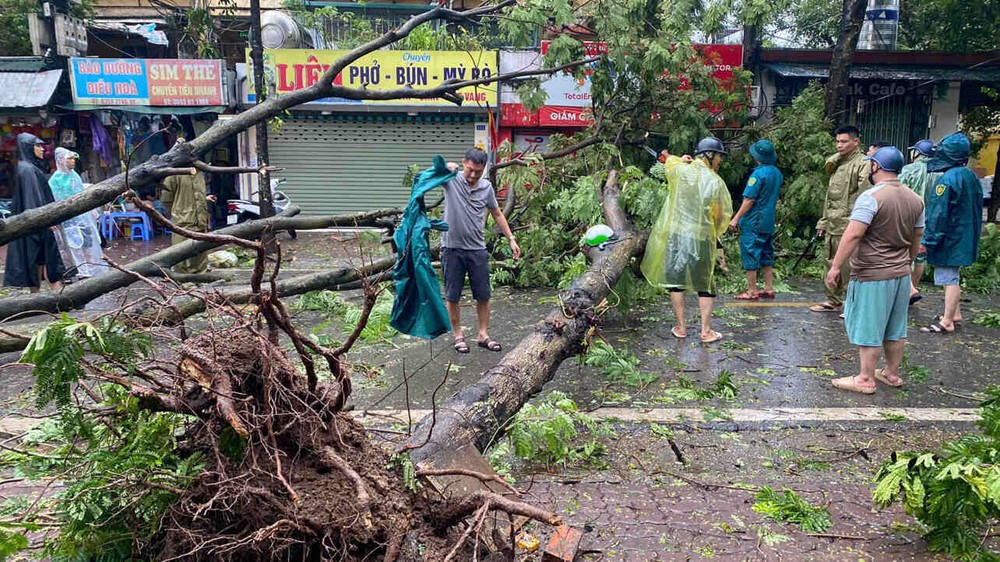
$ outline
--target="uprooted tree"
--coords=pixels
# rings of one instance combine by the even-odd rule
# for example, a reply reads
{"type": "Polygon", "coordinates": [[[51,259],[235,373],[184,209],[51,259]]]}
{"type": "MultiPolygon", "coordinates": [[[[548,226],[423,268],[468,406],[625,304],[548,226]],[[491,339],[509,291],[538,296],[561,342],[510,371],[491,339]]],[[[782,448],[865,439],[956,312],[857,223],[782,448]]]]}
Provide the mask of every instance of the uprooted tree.
{"type": "MultiPolygon", "coordinates": [[[[688,26],[669,4],[640,0],[596,2],[576,7],[559,0],[507,1],[461,12],[439,7],[411,19],[407,24],[354,50],[334,64],[315,86],[267,102],[215,126],[198,138],[73,198],[13,217],[0,227],[0,243],[107,202],[131,188],[204,166],[197,158],[221,140],[294,106],[320,97],[377,98],[441,96],[464,86],[579,67],[583,44],[565,34],[556,34],[543,69],[443,85],[430,90],[378,93],[333,86],[333,77],[359,56],[398,41],[419,25],[436,19],[457,22],[495,16],[511,43],[528,40],[532,29],[586,25],[609,49],[591,62],[596,123],[579,138],[563,141],[548,155],[525,155],[505,167],[501,180],[515,195],[513,213],[527,227],[548,208],[570,209],[564,223],[533,234],[538,257],[575,247],[582,227],[604,221],[618,232],[618,243],[573,256],[577,278],[570,276],[560,304],[484,378],[439,408],[390,456],[344,410],[351,393],[351,371],[345,357],[363,327],[379,290],[372,283],[394,260],[376,260],[320,277],[280,279],[280,248],[274,260],[251,238],[265,228],[277,230],[375,220],[379,211],[359,217],[277,217],[208,234],[174,229],[192,239],[153,258],[122,266],[55,296],[17,297],[4,302],[4,313],[67,310],[105,291],[136,281],[146,288],[142,301],[84,323],[64,316],[32,335],[22,360],[35,365],[37,402],[56,405],[59,419],[34,438],[60,437],[56,452],[15,451],[28,474],[57,476],[68,486],[57,501],[35,503],[18,523],[0,520],[0,548],[25,546],[24,533],[56,525],[59,533],[48,537],[47,554],[58,560],[102,554],[106,559],[227,560],[418,560],[464,560],[479,539],[489,512],[509,513],[555,525],[557,516],[491,490],[446,497],[419,483],[455,470],[436,459],[466,444],[482,451],[518,410],[598,328],[612,291],[633,274],[629,267],[645,246],[642,228],[649,225],[664,195],[662,184],[641,171],[650,161],[639,148],[651,131],[664,147],[682,152],[717,119],[729,120],[741,88],[721,89],[687,39],[688,26]],[[281,296],[333,284],[365,289],[362,317],[344,345],[329,350],[296,330],[281,296]],[[220,291],[193,289],[153,277],[188,255],[226,244],[247,248],[257,256],[248,289],[220,291]],[[201,311],[208,326],[197,330],[184,319],[201,311]],[[554,244],[547,250],[540,245],[547,235],[554,244]]],[[[536,80],[522,85],[523,98],[538,101],[536,80]]],[[[485,541],[502,550],[505,542],[485,541]]],[[[489,482],[489,474],[470,474],[489,482]]]]}

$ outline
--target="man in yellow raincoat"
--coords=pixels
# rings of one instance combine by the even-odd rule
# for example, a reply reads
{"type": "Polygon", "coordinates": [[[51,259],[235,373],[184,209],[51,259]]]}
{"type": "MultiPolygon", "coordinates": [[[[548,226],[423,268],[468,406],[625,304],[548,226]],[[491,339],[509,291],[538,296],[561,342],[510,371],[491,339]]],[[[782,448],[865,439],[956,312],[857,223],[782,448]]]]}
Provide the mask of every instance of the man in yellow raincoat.
{"type": "MultiPolygon", "coordinates": [[[[215,201],[215,195],[207,195],[204,175],[200,172],[193,176],[187,175],[170,176],[164,180],[160,199],[170,214],[171,221],[178,226],[197,232],[207,232],[209,225],[208,201],[215,201]]],[[[176,264],[173,269],[180,273],[205,273],[208,269],[207,254],[203,253],[176,264]]],[[[172,236],[172,245],[179,244],[188,239],[173,231],[172,236]]]]}
{"type": "Polygon", "coordinates": [[[676,157],[664,152],[666,181],[668,185],[668,194],[660,214],[650,233],[641,267],[642,272],[650,284],[668,289],[671,294],[671,302],[677,321],[671,332],[676,338],[687,338],[687,330],[684,311],[684,290],[697,291],[701,316],[701,342],[708,343],[719,341],[723,335],[711,329],[711,318],[714,301],[714,270],[717,254],[717,240],[725,231],[732,214],[732,200],[726,185],[717,172],[727,153],[721,141],[713,136],[699,141],[693,162],[690,156],[676,157]]]}

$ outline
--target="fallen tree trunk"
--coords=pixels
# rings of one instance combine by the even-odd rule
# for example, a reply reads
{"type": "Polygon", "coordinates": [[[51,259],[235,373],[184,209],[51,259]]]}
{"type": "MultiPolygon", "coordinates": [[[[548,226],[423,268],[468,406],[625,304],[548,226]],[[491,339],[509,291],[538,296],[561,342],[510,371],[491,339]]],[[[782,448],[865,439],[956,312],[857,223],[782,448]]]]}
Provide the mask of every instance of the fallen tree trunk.
{"type": "MultiPolygon", "coordinates": [[[[108,292],[130,285],[140,276],[147,277],[162,276],[164,271],[186,259],[212,249],[220,244],[207,241],[189,240],[124,266],[125,271],[111,270],[81,282],[73,284],[56,293],[38,293],[0,300],[0,320],[17,315],[26,315],[39,313],[68,311],[81,306],[108,292]]],[[[266,230],[280,231],[292,229],[303,230],[339,226],[351,227],[360,226],[373,226],[378,218],[400,213],[399,209],[386,209],[368,212],[324,217],[296,217],[287,215],[297,213],[298,209],[292,206],[282,215],[264,220],[251,221],[227,227],[213,233],[248,239],[266,230]]]]}
{"type": "Polygon", "coordinates": [[[624,212],[618,204],[617,172],[611,171],[602,193],[605,218],[622,240],[602,251],[592,248],[593,265],[566,290],[560,294],[560,305],[493,368],[489,369],[479,381],[463,389],[451,399],[436,407],[436,412],[419,423],[408,443],[412,461],[419,466],[449,456],[449,452],[470,442],[481,452],[502,433],[505,425],[520,409],[529,398],[540,391],[553,376],[563,360],[579,353],[586,335],[595,324],[597,314],[594,310],[606,297],[632,259],[644,250],[646,237],[634,232],[624,212]]]}
{"type": "MultiPolygon", "coordinates": [[[[391,279],[392,269],[396,261],[396,255],[384,257],[359,267],[340,267],[327,271],[276,281],[276,291],[279,297],[288,297],[318,290],[346,291],[361,288],[364,281],[375,283],[391,279]]],[[[210,305],[227,303],[237,305],[249,303],[255,294],[249,287],[240,287],[207,292],[200,296],[184,296],[170,301],[170,306],[165,306],[161,303],[143,302],[127,309],[125,315],[145,326],[165,324],[174,324],[190,316],[204,312],[210,305]]],[[[0,350],[4,339],[0,338],[0,350]]]]}

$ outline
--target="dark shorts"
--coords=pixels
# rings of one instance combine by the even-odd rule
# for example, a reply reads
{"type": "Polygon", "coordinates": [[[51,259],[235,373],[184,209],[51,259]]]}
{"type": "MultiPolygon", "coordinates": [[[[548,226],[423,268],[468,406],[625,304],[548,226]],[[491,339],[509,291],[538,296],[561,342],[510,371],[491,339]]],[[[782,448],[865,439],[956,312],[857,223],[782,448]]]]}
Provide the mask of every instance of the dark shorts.
{"type": "Polygon", "coordinates": [[[774,266],[774,256],[773,243],[774,237],[773,233],[761,233],[750,230],[742,230],[739,237],[740,252],[742,265],[743,269],[747,271],[755,271],[763,267],[774,266]]]}
{"type": "Polygon", "coordinates": [[[469,282],[473,297],[477,301],[489,301],[491,296],[488,256],[487,250],[468,250],[452,248],[441,248],[441,260],[445,290],[445,300],[452,302],[459,302],[466,277],[468,275],[469,282]]]}
{"type": "MultiPolygon", "coordinates": [[[[714,293],[702,291],[697,291],[698,296],[701,298],[713,298],[717,295],[714,293]]],[[[677,292],[683,293],[686,290],[682,288],[672,287],[667,290],[672,293],[677,292]]]]}

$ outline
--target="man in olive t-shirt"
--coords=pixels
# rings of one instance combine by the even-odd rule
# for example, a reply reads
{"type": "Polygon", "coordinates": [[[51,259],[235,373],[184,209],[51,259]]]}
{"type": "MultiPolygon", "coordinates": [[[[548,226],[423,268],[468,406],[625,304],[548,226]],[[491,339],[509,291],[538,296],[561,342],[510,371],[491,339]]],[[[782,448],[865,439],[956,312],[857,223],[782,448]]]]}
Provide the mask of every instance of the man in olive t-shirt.
{"type": "Polygon", "coordinates": [[[845,324],[850,341],[859,347],[861,367],[858,375],[833,379],[832,384],[837,388],[872,395],[876,390],[876,380],[893,387],[902,386],[899,369],[905,347],[910,289],[910,264],[919,249],[925,221],[923,200],[898,180],[898,174],[904,164],[903,154],[894,147],[883,147],[865,159],[869,166],[869,176],[875,186],[858,196],[842,240],[826,278],[827,286],[836,285],[842,268],[850,257],[852,271],[845,301],[845,324]],[[875,366],[883,347],[886,355],[885,368],[876,370],[875,366]]]}

